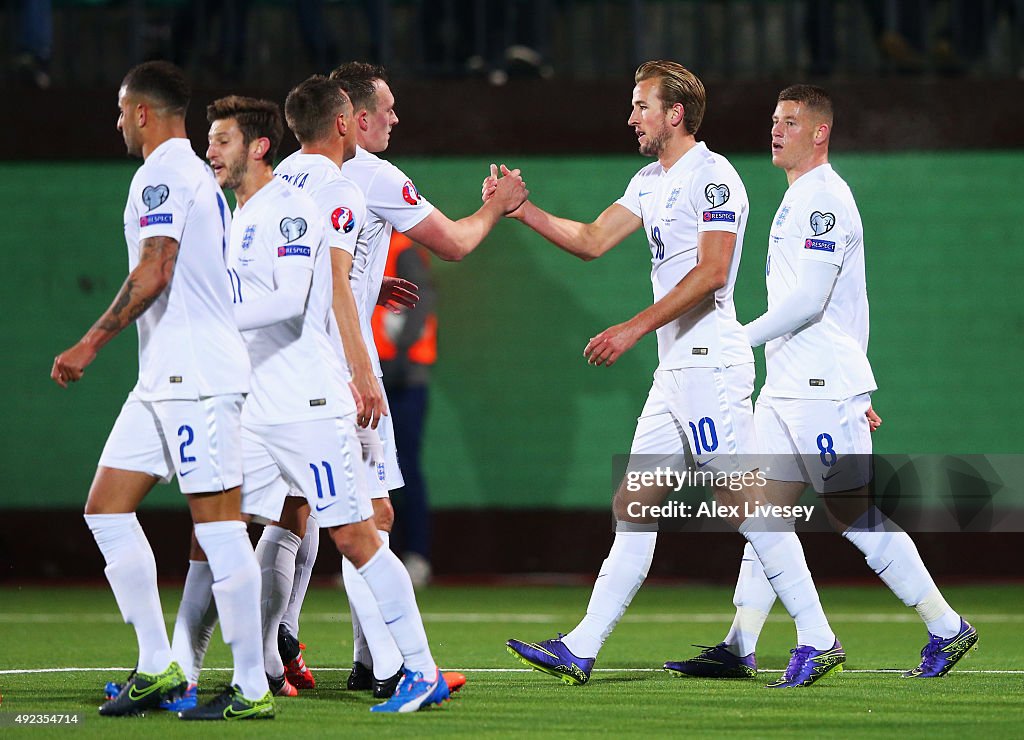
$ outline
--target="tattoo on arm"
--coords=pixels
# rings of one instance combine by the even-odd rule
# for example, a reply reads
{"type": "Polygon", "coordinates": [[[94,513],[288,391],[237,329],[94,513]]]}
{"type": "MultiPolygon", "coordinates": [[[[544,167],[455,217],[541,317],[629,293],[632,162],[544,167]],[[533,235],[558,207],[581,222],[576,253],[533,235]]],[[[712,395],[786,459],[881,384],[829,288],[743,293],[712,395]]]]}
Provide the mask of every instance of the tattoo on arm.
{"type": "Polygon", "coordinates": [[[152,305],[170,283],[174,270],[179,249],[178,241],[170,237],[161,236],[144,239],[140,246],[140,262],[125,281],[113,303],[96,324],[95,328],[107,333],[112,337],[136,320],[140,316],[152,305]]]}

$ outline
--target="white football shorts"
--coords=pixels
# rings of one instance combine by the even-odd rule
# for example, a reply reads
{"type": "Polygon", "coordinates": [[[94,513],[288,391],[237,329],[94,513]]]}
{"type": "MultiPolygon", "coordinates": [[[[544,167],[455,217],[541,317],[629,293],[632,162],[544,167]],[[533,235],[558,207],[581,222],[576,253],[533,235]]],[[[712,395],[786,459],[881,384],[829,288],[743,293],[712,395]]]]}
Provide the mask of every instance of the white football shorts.
{"type": "Polygon", "coordinates": [[[362,521],[372,517],[372,506],[364,488],[356,483],[360,473],[360,447],[354,431],[353,415],[277,425],[244,425],[242,429],[242,452],[245,475],[242,487],[242,511],[255,517],[260,521],[276,521],[280,517],[286,495],[300,491],[308,501],[320,527],[333,527],[362,521]]]}
{"type": "Polygon", "coordinates": [[[763,395],[758,398],[755,413],[757,438],[764,454],[763,471],[767,479],[782,481],[800,481],[810,484],[819,493],[855,490],[870,482],[872,445],[870,427],[865,415],[871,404],[870,394],[862,394],[842,400],[777,398],[763,395]]]}
{"type": "MultiPolygon", "coordinates": [[[[404,487],[404,481],[398,461],[393,422],[390,413],[386,416],[382,416],[376,430],[368,428],[357,428],[362,446],[362,455],[364,475],[364,481],[371,499],[388,498],[389,491],[404,487]]],[[[382,380],[377,378],[389,410],[390,406],[382,380]]]]}
{"type": "Polygon", "coordinates": [[[133,391],[128,397],[108,437],[99,461],[101,466],[150,474],[167,483],[176,473],[182,493],[210,493],[228,490],[242,483],[241,410],[244,400],[243,394],[227,394],[192,400],[142,401],[133,391]]]}
{"type": "Polygon", "coordinates": [[[752,469],[753,456],[757,452],[751,399],[754,379],[754,365],[750,363],[724,368],[699,367],[657,371],[649,395],[638,420],[630,452],[629,470],[649,468],[654,458],[634,459],[637,455],[658,457],[677,461],[684,460],[688,452],[699,469],[727,473],[746,472],[752,469]]]}

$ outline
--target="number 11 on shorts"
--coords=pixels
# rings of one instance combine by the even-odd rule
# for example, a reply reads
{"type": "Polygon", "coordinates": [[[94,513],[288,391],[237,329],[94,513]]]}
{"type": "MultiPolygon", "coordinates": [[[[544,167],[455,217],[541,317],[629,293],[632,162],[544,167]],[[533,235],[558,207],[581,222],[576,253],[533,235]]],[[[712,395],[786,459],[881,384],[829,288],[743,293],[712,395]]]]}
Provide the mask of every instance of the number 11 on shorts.
{"type": "MultiPolygon", "coordinates": [[[[336,493],[332,469],[330,464],[325,461],[320,461],[324,469],[330,497],[335,497],[336,493]]],[[[324,493],[319,466],[311,462],[309,465],[313,472],[318,498],[323,499],[324,493]]]]}

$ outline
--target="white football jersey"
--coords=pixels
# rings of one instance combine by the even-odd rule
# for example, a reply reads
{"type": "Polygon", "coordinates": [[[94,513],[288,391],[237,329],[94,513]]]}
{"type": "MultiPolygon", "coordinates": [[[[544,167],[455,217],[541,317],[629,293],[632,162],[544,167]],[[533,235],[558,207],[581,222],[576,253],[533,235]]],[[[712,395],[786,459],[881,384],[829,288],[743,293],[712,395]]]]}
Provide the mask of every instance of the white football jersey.
{"type": "Polygon", "coordinates": [[[329,247],[342,249],[355,256],[358,233],[364,224],[366,208],[365,199],[359,187],[344,175],[336,163],[322,154],[308,154],[297,151],[280,162],[274,171],[275,175],[308,194],[321,210],[324,232],[329,247]]]}
{"type": "MultiPolygon", "coordinates": [[[[353,275],[358,236],[366,221],[366,205],[363,193],[355,183],[343,175],[337,164],[325,156],[318,154],[307,154],[297,151],[284,160],[275,168],[275,175],[302,190],[313,199],[321,213],[326,241],[329,247],[344,250],[353,256],[353,275]]],[[[345,365],[347,377],[351,377],[350,367],[339,339],[337,350],[345,365]]],[[[336,322],[332,311],[331,321],[336,322]]]]}
{"type": "Polygon", "coordinates": [[[393,227],[402,233],[416,226],[434,210],[433,206],[419,194],[414,184],[402,171],[390,163],[358,147],[356,156],[343,164],[343,174],[356,183],[364,195],[366,203],[366,221],[359,233],[351,278],[352,288],[359,312],[362,331],[376,375],[380,377],[382,373],[373,337],[371,319],[383,279],[393,227]]]}
{"type": "Polygon", "coordinates": [[[173,137],[156,148],[137,171],[132,181],[124,214],[124,229],[128,252],[129,271],[139,264],[141,241],[158,235],[178,240],[179,250],[171,283],[136,322],[139,338],[139,377],[134,392],[143,401],[190,399],[249,391],[249,359],[235,322],[231,305],[232,294],[225,261],[227,232],[230,222],[229,209],[209,167],[195,154],[188,139],[173,137]]]}
{"type": "Polygon", "coordinates": [[[278,177],[274,178],[236,211],[232,224],[228,262],[232,276],[236,302],[250,301],[271,294],[276,287],[275,268],[279,265],[307,267],[313,273],[305,311],[301,316],[242,333],[252,362],[251,390],[243,409],[243,424],[277,424],[331,417],[341,417],[356,410],[336,346],[340,343],[332,313],[332,283],[329,250],[324,239],[320,212],[313,200],[278,177]]]}
{"type": "Polygon", "coordinates": [[[736,319],[733,294],[749,207],[745,189],[736,171],[724,157],[710,151],[702,141],[692,148],[666,172],[658,161],[644,167],[631,180],[623,196],[616,202],[642,218],[652,255],[652,278],[654,302],[660,300],[698,264],[697,241],[700,232],[725,231],[737,234],[727,283],[705,302],[657,330],[660,370],[694,367],[723,367],[753,362],[753,355],[741,325],[736,319]]]}
{"type": "Polygon", "coordinates": [[[785,298],[795,284],[799,260],[817,260],[839,266],[839,273],[821,319],[794,332],[766,342],[767,380],[761,393],[784,398],[842,399],[873,391],[877,387],[866,355],[869,330],[869,313],[866,289],[862,222],[855,201],[847,184],[827,163],[800,176],[787,190],[771,227],[766,269],[766,279],[769,307],[785,298]]]}

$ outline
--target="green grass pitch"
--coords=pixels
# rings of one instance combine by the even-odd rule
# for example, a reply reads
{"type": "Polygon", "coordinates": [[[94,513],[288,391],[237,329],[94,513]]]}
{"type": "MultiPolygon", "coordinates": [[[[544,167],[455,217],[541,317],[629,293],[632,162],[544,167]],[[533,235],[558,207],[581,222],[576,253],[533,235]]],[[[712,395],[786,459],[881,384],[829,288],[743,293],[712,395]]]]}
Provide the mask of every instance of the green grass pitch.
{"type": "MultiPolygon", "coordinates": [[[[0,735],[16,734],[9,724],[16,713],[84,713],[78,728],[37,728],[32,734],[90,737],[192,737],[211,734],[308,738],[325,736],[372,737],[644,736],[721,735],[756,737],[808,736],[879,737],[1020,737],[1024,719],[1023,585],[949,586],[944,594],[980,631],[980,645],[945,680],[903,680],[892,670],[913,667],[927,635],[913,611],[902,607],[882,585],[821,588],[822,602],[849,656],[845,672],[804,690],[768,690],[762,685],[784,667],[794,640],[792,624],[777,604],[757,651],[762,674],[755,680],[719,681],[672,678],[658,669],[665,660],[686,658],[695,652],[690,643],[715,644],[731,620],[731,588],[646,585],[602,652],[590,684],[575,688],[523,668],[504,651],[506,638],[545,639],[572,627],[585,609],[590,589],[574,587],[433,587],[418,594],[434,654],[444,668],[463,670],[470,680],[459,696],[442,708],[401,716],[370,715],[371,697],[343,690],[351,658],[351,634],[343,592],[326,587],[312,589],[301,622],[307,662],[317,675],[318,688],[295,699],[279,699],[277,720],[261,723],[186,725],[164,712],[137,719],[102,719],[96,715],[105,681],[122,678],[135,657],[134,633],[120,621],[112,595],[104,588],[1,588],[0,598],[0,735]]],[[[200,687],[201,700],[229,679],[229,654],[216,633],[200,687]]],[[[165,612],[172,612],[180,592],[170,588],[163,593],[165,612]]]]}

